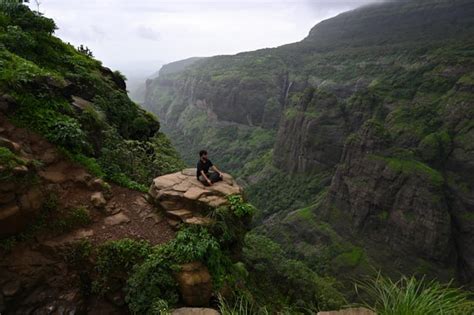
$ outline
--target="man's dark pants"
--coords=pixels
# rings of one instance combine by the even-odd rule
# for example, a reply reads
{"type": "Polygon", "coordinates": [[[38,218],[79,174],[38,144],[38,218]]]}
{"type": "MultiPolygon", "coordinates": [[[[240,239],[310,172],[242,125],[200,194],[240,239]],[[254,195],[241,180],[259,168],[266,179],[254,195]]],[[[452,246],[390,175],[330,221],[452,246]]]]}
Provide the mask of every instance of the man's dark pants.
{"type": "MultiPolygon", "coordinates": [[[[219,174],[220,173],[214,172],[208,172],[210,173],[206,174],[210,181],[213,183],[221,181],[222,179],[219,174]]],[[[204,185],[209,186],[209,185],[205,178],[201,175],[199,177],[199,181],[204,184],[204,185]]]]}

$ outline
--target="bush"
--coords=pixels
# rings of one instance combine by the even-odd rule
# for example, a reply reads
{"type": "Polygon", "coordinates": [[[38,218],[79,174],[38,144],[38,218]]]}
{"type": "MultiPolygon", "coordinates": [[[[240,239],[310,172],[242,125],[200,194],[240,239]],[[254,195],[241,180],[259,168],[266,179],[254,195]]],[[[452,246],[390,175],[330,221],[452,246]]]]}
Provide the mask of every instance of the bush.
{"type": "Polygon", "coordinates": [[[99,247],[97,253],[96,270],[98,274],[98,279],[94,282],[93,287],[94,293],[103,294],[109,291],[115,280],[122,286],[135,265],[143,261],[151,252],[151,247],[147,241],[137,241],[129,239],[124,239],[116,241],[111,241],[104,244],[99,247]]]}
{"type": "Polygon", "coordinates": [[[48,133],[46,135],[49,141],[60,146],[68,149],[74,152],[82,152],[87,146],[86,136],[82,129],[80,125],[76,120],[71,118],[72,119],[65,119],[56,121],[50,125],[48,133]]]}
{"type": "Polygon", "coordinates": [[[141,265],[135,267],[131,276],[128,281],[127,294],[126,300],[132,313],[137,314],[144,314],[150,312],[155,304],[163,300],[171,306],[175,305],[178,300],[178,294],[177,285],[173,277],[173,273],[180,269],[178,265],[196,261],[201,261],[208,267],[214,281],[214,288],[219,289],[220,285],[232,266],[231,262],[222,252],[218,241],[210,235],[206,228],[200,227],[191,227],[179,231],[174,239],[166,244],[155,247],[152,252],[141,265]]]}
{"type": "Polygon", "coordinates": [[[474,311],[474,304],[472,300],[472,294],[450,286],[441,284],[435,281],[427,281],[424,279],[419,280],[413,277],[409,278],[404,276],[399,280],[395,282],[388,278],[384,277],[379,274],[376,278],[359,282],[356,286],[356,292],[365,292],[373,303],[364,303],[365,306],[380,315],[434,315],[443,314],[447,315],[470,314],[474,311]]]}
{"type": "Polygon", "coordinates": [[[151,313],[152,308],[164,300],[170,305],[175,305],[178,301],[178,294],[177,285],[173,276],[173,272],[176,268],[166,255],[166,245],[154,249],[153,253],[140,265],[136,267],[127,282],[127,293],[126,300],[132,314],[146,314],[151,313]]]}
{"type": "Polygon", "coordinates": [[[23,165],[26,163],[25,162],[7,148],[1,147],[0,148],[0,165],[7,168],[7,169],[11,169],[17,166],[23,165]]]}
{"type": "Polygon", "coordinates": [[[255,213],[255,209],[251,204],[244,202],[244,201],[241,195],[231,195],[227,197],[230,205],[230,208],[236,217],[240,218],[245,217],[251,217],[255,213]]]}
{"type": "Polygon", "coordinates": [[[54,221],[50,223],[49,227],[53,230],[59,233],[63,233],[71,230],[78,227],[84,227],[88,225],[92,222],[89,211],[86,207],[78,207],[73,209],[63,211],[57,214],[58,217],[54,221]]]}

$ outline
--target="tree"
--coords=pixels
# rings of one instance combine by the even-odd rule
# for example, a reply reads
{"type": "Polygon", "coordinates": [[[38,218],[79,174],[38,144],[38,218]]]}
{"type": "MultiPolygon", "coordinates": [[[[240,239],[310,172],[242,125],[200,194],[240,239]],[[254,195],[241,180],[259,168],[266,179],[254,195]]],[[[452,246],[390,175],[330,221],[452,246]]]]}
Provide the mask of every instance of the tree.
{"type": "Polygon", "coordinates": [[[42,2],[38,0],[35,0],[35,3],[37,7],[37,12],[40,13],[40,6],[42,2]]]}
{"type": "Polygon", "coordinates": [[[77,49],[78,51],[79,52],[85,55],[94,58],[93,53],[88,47],[81,44],[77,49]]]}

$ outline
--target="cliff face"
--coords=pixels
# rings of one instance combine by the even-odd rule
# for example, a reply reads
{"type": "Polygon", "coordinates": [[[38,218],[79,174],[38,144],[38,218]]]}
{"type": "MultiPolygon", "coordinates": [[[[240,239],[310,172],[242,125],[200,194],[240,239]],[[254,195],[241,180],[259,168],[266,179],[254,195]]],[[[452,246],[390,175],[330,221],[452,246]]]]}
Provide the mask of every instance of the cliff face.
{"type": "MultiPolygon", "coordinates": [[[[267,198],[262,204],[263,228],[295,255],[312,262],[321,259],[323,252],[313,244],[321,242],[321,229],[294,219],[294,211],[303,198],[315,220],[329,221],[332,230],[366,249],[369,257],[381,256],[377,263],[389,269],[436,274],[455,269],[462,280],[471,281],[473,270],[472,230],[474,205],[473,179],[469,175],[473,167],[472,95],[474,78],[473,45],[468,39],[474,34],[474,5],[468,1],[409,2],[396,1],[363,8],[346,13],[317,25],[303,42],[231,56],[220,56],[198,61],[177,72],[162,75],[148,85],[146,105],[161,117],[166,132],[172,134],[179,149],[188,161],[192,161],[196,150],[208,147],[223,166],[249,184],[250,198],[267,198]],[[300,242],[314,249],[314,255],[291,245],[300,242]],[[292,201],[283,212],[280,206],[284,198],[292,201]],[[406,267],[412,257],[418,266],[406,267]],[[274,194],[287,194],[280,200],[274,194]],[[283,182],[287,189],[279,190],[283,182]]],[[[330,261],[342,254],[340,249],[325,254],[330,261]]]]}

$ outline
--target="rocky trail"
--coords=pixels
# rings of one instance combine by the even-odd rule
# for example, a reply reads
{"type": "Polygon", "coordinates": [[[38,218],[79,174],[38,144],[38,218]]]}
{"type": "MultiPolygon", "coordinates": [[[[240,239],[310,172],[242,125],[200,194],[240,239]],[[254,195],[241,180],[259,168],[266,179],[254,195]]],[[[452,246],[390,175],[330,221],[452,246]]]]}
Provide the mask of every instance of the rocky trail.
{"type": "MultiPolygon", "coordinates": [[[[6,305],[17,305],[16,314],[60,314],[70,312],[74,313],[83,303],[79,289],[72,285],[76,281],[78,276],[70,271],[61,256],[62,251],[72,244],[81,240],[87,240],[94,244],[100,244],[110,240],[127,238],[148,240],[151,244],[159,244],[171,240],[175,233],[167,223],[147,200],[146,194],[107,183],[93,176],[81,166],[69,160],[43,138],[25,129],[15,127],[4,116],[0,116],[0,146],[8,148],[23,160],[25,164],[12,170],[16,180],[25,174],[35,175],[25,178],[37,181],[36,183],[2,184],[0,188],[0,235],[16,234],[27,229],[43,211],[42,204],[50,202],[54,195],[54,215],[48,216],[43,226],[27,237],[17,240],[12,248],[0,248],[0,313],[5,310],[6,305]],[[74,225],[58,231],[54,221],[71,213],[75,209],[82,209],[90,216],[87,224],[74,225]]],[[[110,304],[107,300],[87,302],[95,310],[89,309],[89,313],[117,313],[123,302],[112,296],[110,304]]]]}

